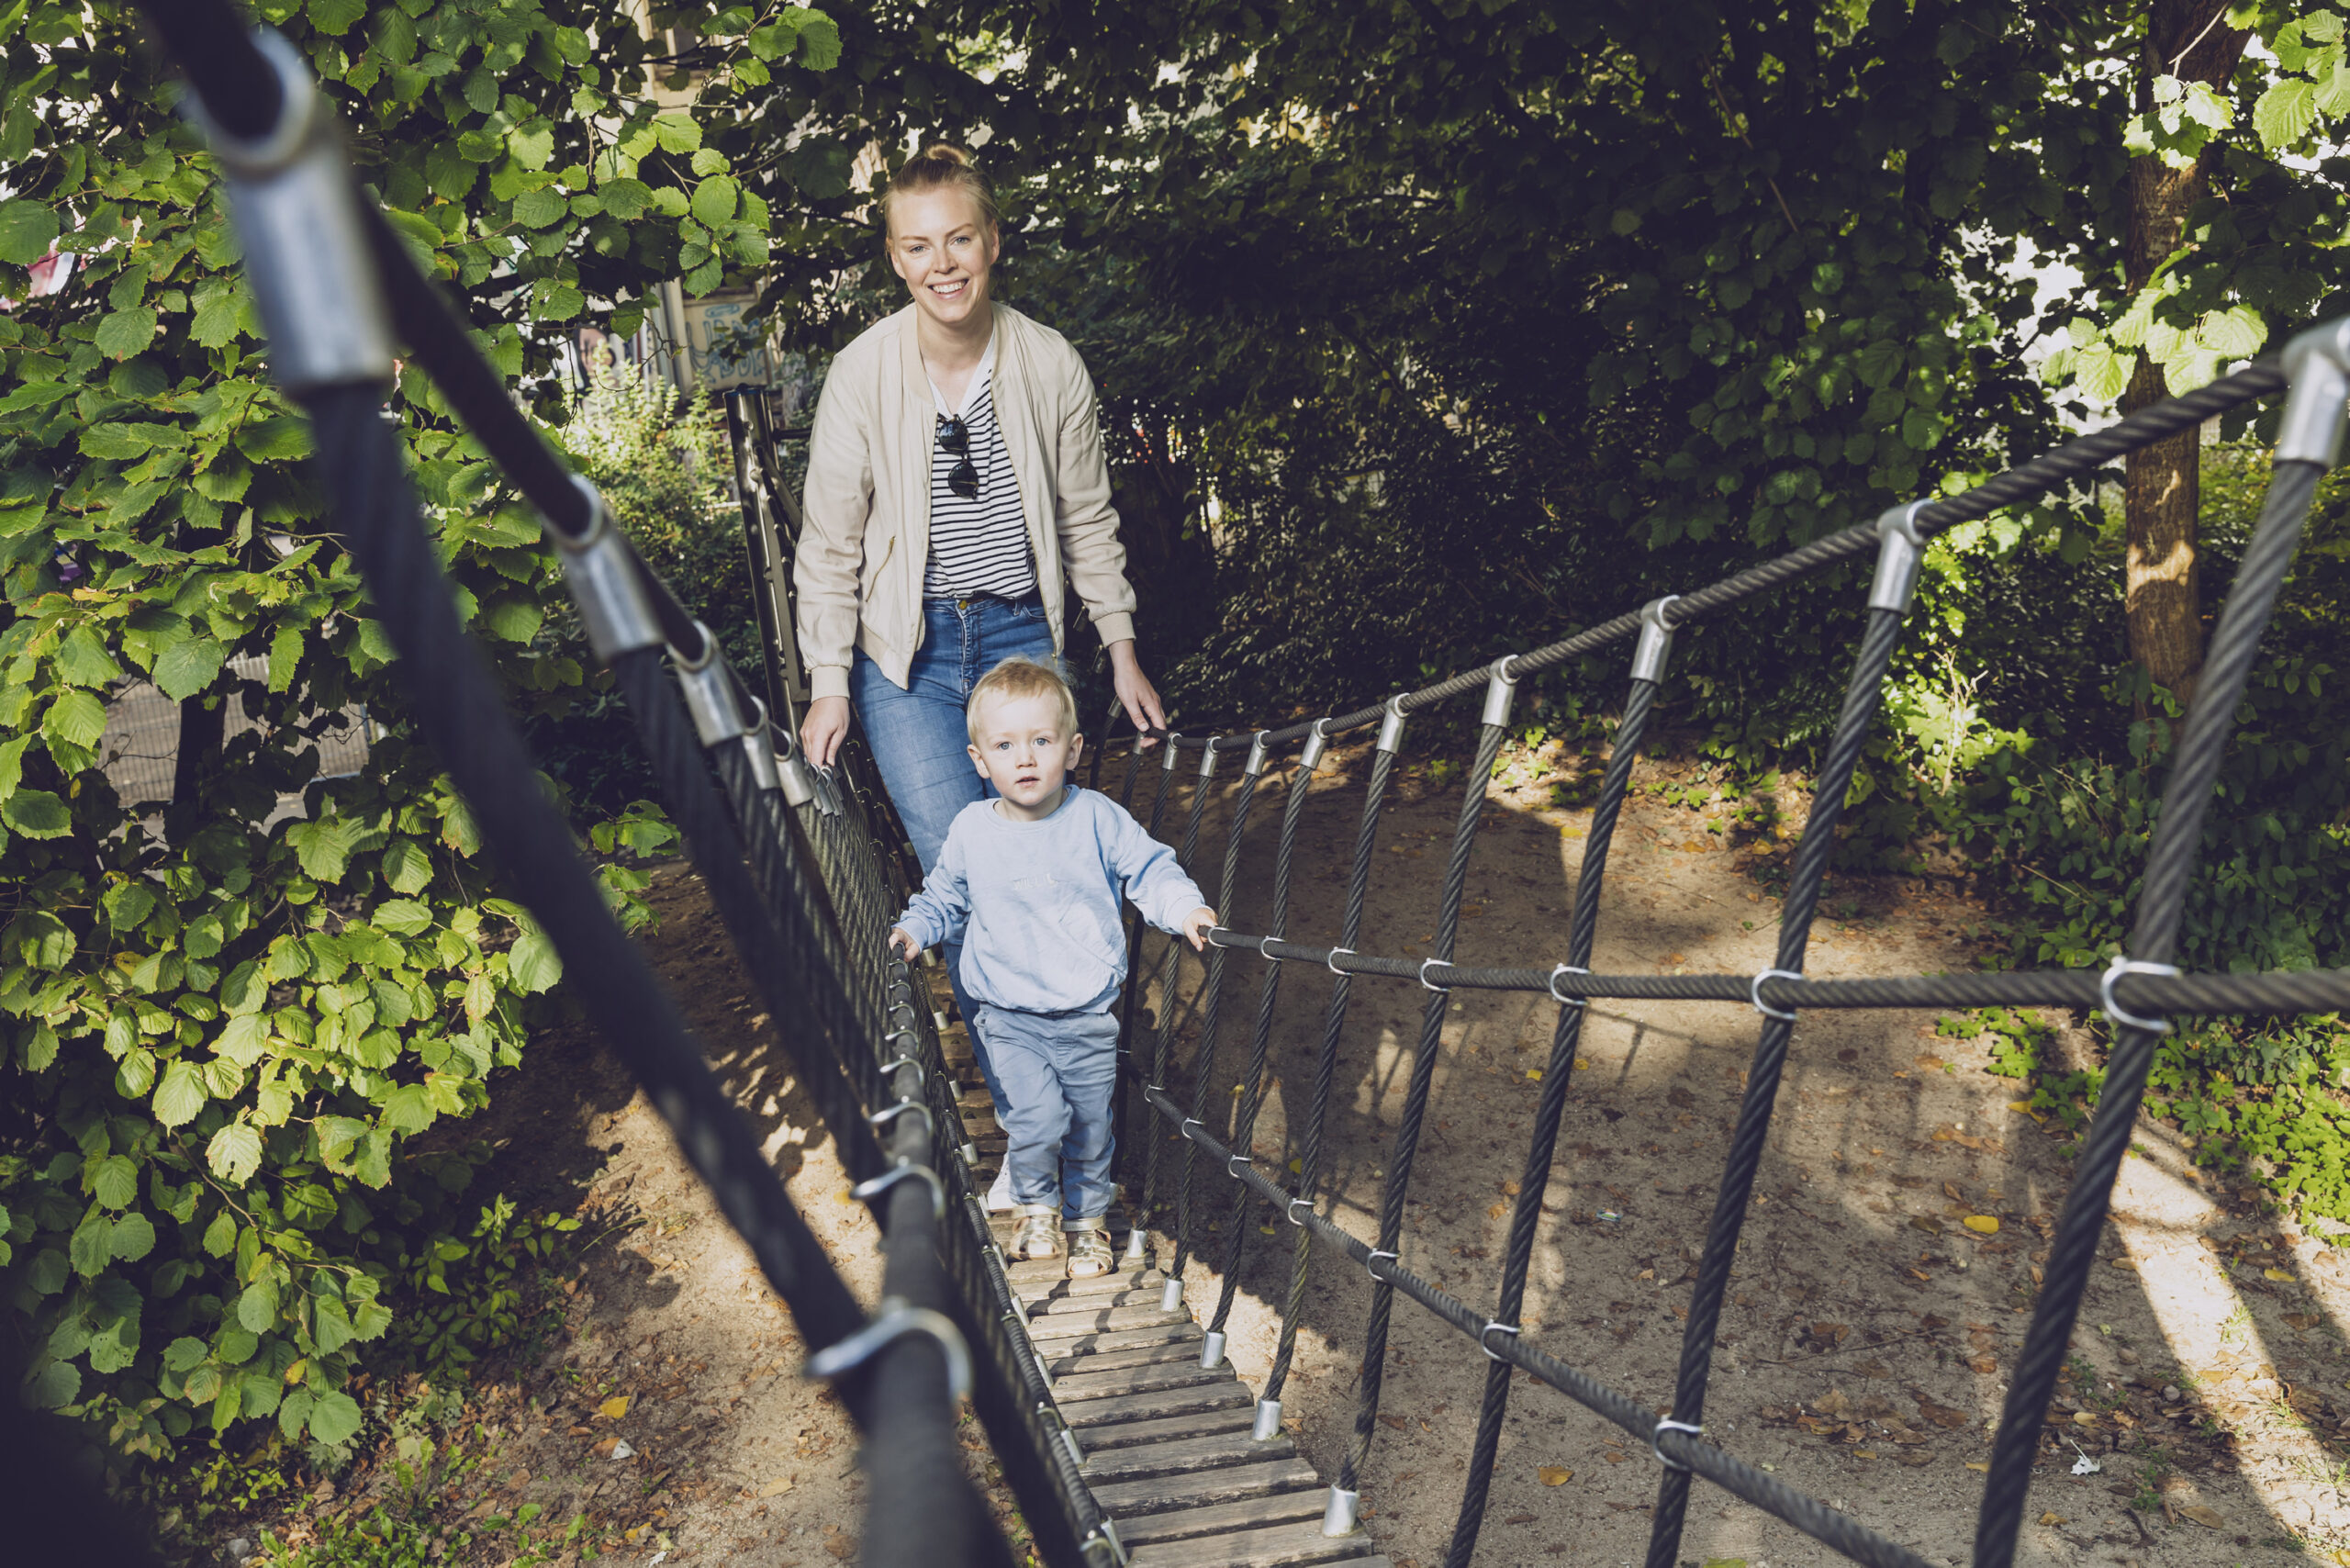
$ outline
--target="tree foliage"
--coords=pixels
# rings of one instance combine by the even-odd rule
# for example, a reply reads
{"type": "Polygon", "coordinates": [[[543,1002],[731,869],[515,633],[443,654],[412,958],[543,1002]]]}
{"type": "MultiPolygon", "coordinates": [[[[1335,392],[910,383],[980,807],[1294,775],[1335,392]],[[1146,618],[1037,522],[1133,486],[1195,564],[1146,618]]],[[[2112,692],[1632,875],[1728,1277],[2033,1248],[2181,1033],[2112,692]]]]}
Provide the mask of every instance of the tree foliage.
{"type": "MultiPolygon", "coordinates": [[[[185,123],[125,5],[22,0],[0,15],[0,1284],[32,1351],[31,1398],[105,1423],[117,1448],[156,1455],[196,1425],[271,1417],[287,1435],[339,1443],[360,1421],[346,1384],[361,1346],[383,1333],[398,1234],[468,1173],[460,1140],[418,1137],[483,1104],[492,1072],[519,1059],[528,1002],[558,982],[559,962],[524,911],[495,897],[472,823],[432,759],[408,740],[384,633],[304,472],[308,425],[271,384],[213,162],[185,123]],[[247,721],[185,797],[160,810],[120,799],[98,767],[111,696],[144,680],[193,713],[227,708],[247,721]],[[375,736],[359,775],[320,778],[314,736],[348,704],[364,705],[375,736]],[[64,289],[35,297],[28,269],[55,249],[74,263],[64,289]]],[[[625,330],[652,282],[681,273],[697,291],[741,279],[765,257],[767,212],[719,149],[741,94],[830,62],[835,33],[815,11],[744,7],[703,24],[727,60],[699,93],[655,93],[665,50],[613,10],[551,0],[268,0],[258,8],[311,60],[393,221],[464,300],[508,376],[536,374],[594,301],[625,330]]],[[[536,522],[412,373],[390,401],[463,609],[518,703],[544,715],[567,711],[587,687],[576,647],[550,633],[554,573],[536,522]]],[[[599,851],[651,851],[671,838],[659,816],[632,809],[592,827],[599,851]]],[[[612,862],[604,887],[632,920],[643,875],[612,862]]]]}

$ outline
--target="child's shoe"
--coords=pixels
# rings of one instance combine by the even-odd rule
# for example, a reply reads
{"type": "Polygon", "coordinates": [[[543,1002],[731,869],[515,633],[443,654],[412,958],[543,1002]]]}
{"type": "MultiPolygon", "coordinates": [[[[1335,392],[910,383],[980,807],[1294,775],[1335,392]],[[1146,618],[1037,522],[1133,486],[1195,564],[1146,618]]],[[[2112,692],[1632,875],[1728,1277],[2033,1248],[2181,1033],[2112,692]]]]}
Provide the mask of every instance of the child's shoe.
{"type": "Polygon", "coordinates": [[[1055,1204],[1020,1205],[1020,1219],[1009,1250],[1014,1260],[1049,1260],[1061,1256],[1062,1249],[1058,1205],[1055,1204]]]}
{"type": "Polygon", "coordinates": [[[1020,1206],[1013,1195],[1008,1161],[1002,1165],[986,1195],[985,1203],[989,1213],[1007,1213],[1014,1211],[1020,1206]]]}
{"type": "Polygon", "coordinates": [[[1098,1216],[1067,1221],[1062,1227],[1069,1252],[1068,1275],[1079,1279],[1098,1277],[1111,1272],[1114,1265],[1110,1238],[1103,1219],[1098,1216]]]}

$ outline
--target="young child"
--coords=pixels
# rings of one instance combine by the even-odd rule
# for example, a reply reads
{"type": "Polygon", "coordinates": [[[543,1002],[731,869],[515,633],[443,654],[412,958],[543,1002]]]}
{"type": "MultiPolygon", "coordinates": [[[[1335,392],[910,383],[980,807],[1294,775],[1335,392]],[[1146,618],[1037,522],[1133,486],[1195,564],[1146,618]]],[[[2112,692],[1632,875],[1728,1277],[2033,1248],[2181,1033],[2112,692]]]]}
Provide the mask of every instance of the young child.
{"type": "Polygon", "coordinates": [[[1067,1253],[1072,1277],[1106,1274],[1113,1264],[1103,1217],[1113,1198],[1112,1092],[1115,1074],[1116,1006],[1126,972],[1120,896],[1128,897],[1156,927],[1187,936],[1197,950],[1218,919],[1167,846],[1152,839],[1127,812],[1104,795],[1067,782],[1082,749],[1073,694],[1053,667],[1015,657],[995,666],[974,687],[968,707],[968,756],[999,796],[969,804],[954,820],[935,865],[889,936],[893,950],[905,959],[961,932],[960,978],[977,1010],[970,1021],[1011,1103],[998,1107],[1009,1140],[1006,1163],[1020,1216],[1010,1255],[1046,1260],[1067,1253]]]}

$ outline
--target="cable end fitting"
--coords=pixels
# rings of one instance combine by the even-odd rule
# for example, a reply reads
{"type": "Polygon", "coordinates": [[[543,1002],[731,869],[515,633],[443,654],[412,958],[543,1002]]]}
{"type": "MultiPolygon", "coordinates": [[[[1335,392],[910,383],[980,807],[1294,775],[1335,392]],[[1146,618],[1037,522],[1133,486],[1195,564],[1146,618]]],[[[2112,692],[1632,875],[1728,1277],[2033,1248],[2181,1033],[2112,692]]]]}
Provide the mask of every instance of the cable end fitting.
{"type": "Polygon", "coordinates": [[[756,788],[763,791],[777,791],[782,788],[778,755],[774,746],[767,709],[763,700],[752,697],[753,712],[744,733],[736,740],[745,752],[756,788]]]}
{"type": "Polygon", "coordinates": [[[1390,698],[1383,706],[1383,714],[1375,744],[1375,750],[1392,755],[1400,750],[1406,719],[1402,704],[1404,695],[1400,693],[1390,698]]]}
{"type": "Polygon", "coordinates": [[[1205,1331],[1198,1365],[1203,1370],[1214,1370],[1224,1361],[1227,1335],[1222,1331],[1211,1329],[1205,1331]]]}
{"type": "Polygon", "coordinates": [[[1636,681],[1661,684],[1670,657],[1675,630],[1665,615],[1666,608],[1679,599],[1679,595],[1666,595],[1649,602],[1639,612],[1640,627],[1632,662],[1631,677],[1636,681]]]}
{"type": "Polygon", "coordinates": [[[1925,542],[1917,523],[1918,515],[1930,501],[1919,500],[1886,510],[1876,521],[1880,552],[1868,601],[1869,610],[1888,610],[1898,615],[1908,612],[1922,564],[1925,542]]]}
{"type": "Polygon", "coordinates": [[[626,655],[666,643],[640,574],[632,547],[614,525],[600,493],[585,477],[572,476],[588,501],[588,523],[577,536],[567,534],[550,520],[542,520],[560,548],[565,585],[580,613],[584,632],[598,660],[609,666],[626,655]]]}
{"type": "Polygon", "coordinates": [[[1180,733],[1169,730],[1161,739],[1162,759],[1161,765],[1163,772],[1171,773],[1176,767],[1181,749],[1178,744],[1181,737],[1180,733]]]}
{"type": "Polygon", "coordinates": [[[390,319],[355,184],[337,129],[300,51],[274,29],[257,30],[253,42],[281,84],[278,122],[261,137],[241,138],[222,129],[192,88],[181,97],[182,111],[205,137],[227,172],[232,218],[268,342],[270,374],[292,392],[346,385],[389,384],[394,375],[390,319]]]}
{"type": "Polygon", "coordinates": [[[702,640],[697,659],[671,645],[669,653],[680,689],[701,745],[708,751],[749,733],[749,725],[736,700],[732,674],[707,627],[698,620],[693,624],[702,640]]]}
{"type": "Polygon", "coordinates": [[[1252,778],[1261,774],[1266,765],[1268,731],[1260,729],[1253,734],[1244,764],[1244,775],[1252,778]]]}
{"type": "Polygon", "coordinates": [[[1221,737],[1212,736],[1205,742],[1197,773],[1198,778],[1203,780],[1213,776],[1221,737]]]}
{"type": "Polygon", "coordinates": [[[1326,753],[1329,738],[1327,733],[1327,717],[1315,720],[1310,728],[1300,755],[1299,767],[1301,772],[1310,774],[1316,770],[1326,753]]]}
{"type": "Polygon", "coordinates": [[[1326,1539],[1351,1535],[1357,1528],[1360,1493],[1343,1489],[1334,1484],[1329,1489],[1321,1532],[1326,1539]]]}
{"type": "Polygon", "coordinates": [[[2320,325],[2293,337],[2280,356],[2290,387],[2281,419],[2273,462],[2311,462],[2328,469],[2337,464],[2344,433],[2345,406],[2350,408],[2350,317],[2320,325]]]}
{"type": "Polygon", "coordinates": [[[797,744],[788,744],[787,749],[778,755],[777,763],[778,784],[787,804],[796,809],[812,804],[817,798],[812,771],[797,744]]]}
{"type": "Polygon", "coordinates": [[[1183,1303],[1184,1281],[1180,1276],[1168,1278],[1163,1283],[1160,1307],[1161,1313],[1170,1313],[1181,1309],[1183,1303]]]}
{"type": "Polygon", "coordinates": [[[1272,1441],[1281,1434],[1282,1402],[1277,1399],[1260,1399],[1257,1406],[1251,1430],[1251,1440],[1258,1442],[1272,1441]]]}
{"type": "Polygon", "coordinates": [[[1499,657],[1490,666],[1484,704],[1480,722],[1483,726],[1502,727],[1508,722],[1517,680],[1507,670],[1515,655],[1499,657]]]}

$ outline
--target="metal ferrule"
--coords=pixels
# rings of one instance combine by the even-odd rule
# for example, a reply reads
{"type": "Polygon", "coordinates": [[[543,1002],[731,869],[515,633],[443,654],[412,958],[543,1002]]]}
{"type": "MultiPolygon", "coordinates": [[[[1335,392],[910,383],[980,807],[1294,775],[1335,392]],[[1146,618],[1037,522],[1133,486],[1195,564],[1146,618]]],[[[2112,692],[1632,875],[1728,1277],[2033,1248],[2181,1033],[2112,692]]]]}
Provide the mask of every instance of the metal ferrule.
{"type": "Polygon", "coordinates": [[[779,790],[782,787],[778,756],[767,738],[763,734],[752,733],[739,737],[738,743],[744,749],[752,772],[755,787],[762,791],[779,790]]]}
{"type": "Polygon", "coordinates": [[[1213,1370],[1223,1363],[1227,1338],[1224,1331],[1210,1329],[1204,1333],[1199,1365],[1203,1370],[1213,1370]]]}
{"type": "Polygon", "coordinates": [[[960,1144],[957,1148],[958,1156],[967,1166],[975,1166],[979,1163],[979,1152],[974,1143],[967,1141],[960,1144]]]}
{"type": "Polygon", "coordinates": [[[1316,770],[1326,753],[1329,740],[1326,729],[1327,719],[1316,721],[1309,731],[1300,755],[1299,767],[1302,772],[1311,773],[1316,770]]]}
{"type": "Polygon", "coordinates": [[[810,770],[814,789],[814,801],[820,812],[828,816],[837,816],[842,812],[838,792],[830,769],[818,767],[810,770]]]}
{"type": "Polygon", "coordinates": [[[2345,405],[2350,405],[2350,317],[2299,333],[2285,348],[2281,359],[2291,386],[2283,410],[2273,462],[2310,462],[2330,468],[2337,463],[2343,438],[2345,405]]]}
{"type": "Polygon", "coordinates": [[[1177,737],[1174,732],[1169,732],[1161,742],[1162,755],[1162,772],[1172,773],[1177,766],[1181,748],[1175,744],[1177,737]]]}
{"type": "Polygon", "coordinates": [[[1491,666],[1483,709],[1480,722],[1483,726],[1499,727],[1507,725],[1517,679],[1506,673],[1512,655],[1503,655],[1491,666]]]}
{"type": "Polygon", "coordinates": [[[614,526],[599,492],[583,477],[573,476],[590,502],[587,527],[576,540],[548,525],[560,548],[565,584],[578,610],[585,633],[597,659],[609,666],[622,655],[666,643],[639,572],[633,549],[614,526]]]}
{"type": "Polygon", "coordinates": [[[1281,1429],[1282,1403],[1279,1400],[1260,1400],[1257,1406],[1251,1430],[1252,1440],[1259,1442],[1270,1441],[1279,1437],[1281,1429]]]}
{"type": "Polygon", "coordinates": [[[698,621],[694,623],[703,638],[700,660],[689,664],[673,645],[669,651],[680,689],[701,745],[708,750],[748,734],[746,719],[737,705],[732,675],[707,627],[698,621]]]}
{"type": "Polygon", "coordinates": [[[1218,753],[1218,738],[1211,737],[1203,746],[1202,757],[1197,772],[1199,778],[1205,779],[1213,774],[1218,753]]]}
{"type": "Polygon", "coordinates": [[[1917,527],[1917,514],[1930,502],[1921,500],[1889,509],[1880,515],[1876,526],[1880,540],[1880,553],[1868,602],[1869,610],[1886,610],[1905,615],[1909,607],[1922,564],[1925,543],[1917,527]]]}
{"type": "Polygon", "coordinates": [[[1244,776],[1254,777],[1263,773],[1267,758],[1267,731],[1259,730],[1253,734],[1244,765],[1244,776]]]}
{"type": "Polygon", "coordinates": [[[1065,1447],[1073,1466],[1081,1469],[1085,1461],[1083,1451],[1073,1430],[1065,1425],[1059,1427],[1058,1437],[1065,1447]]]}
{"type": "Polygon", "coordinates": [[[1387,700],[1375,745],[1376,751],[1393,754],[1400,750],[1406,717],[1401,708],[1402,695],[1400,694],[1387,700]]]}
{"type": "Polygon", "coordinates": [[[274,30],[262,29],[253,40],[281,84],[281,108],[277,125],[260,138],[238,138],[213,120],[194,91],[183,95],[182,110],[204,134],[228,174],[232,218],[267,338],[270,374],[291,391],[345,384],[388,383],[395,374],[389,318],[341,136],[298,50],[274,30]]]}
{"type": "Polygon", "coordinates": [[[1138,1265],[1147,1258],[1146,1243],[1142,1226],[1135,1225],[1129,1228],[1128,1239],[1124,1256],[1125,1261],[1138,1265]]]}
{"type": "Polygon", "coordinates": [[[1171,1277],[1163,1283],[1160,1308],[1161,1312],[1172,1312],[1180,1309],[1183,1304],[1184,1282],[1181,1277],[1171,1277]]]}
{"type": "Polygon", "coordinates": [[[1656,684],[1662,682],[1670,658],[1675,630],[1665,617],[1666,607],[1678,600],[1679,595],[1668,595],[1651,601],[1640,610],[1640,628],[1632,662],[1631,675],[1634,680],[1656,684]]]}
{"type": "Polygon", "coordinates": [[[798,747],[794,745],[788,753],[778,756],[777,764],[779,784],[787,804],[796,809],[811,804],[816,798],[812,771],[798,747]]]}
{"type": "Polygon", "coordinates": [[[1341,1537],[1352,1534],[1357,1528],[1360,1499],[1359,1492],[1344,1490],[1334,1484],[1329,1489],[1321,1532],[1324,1537],[1341,1537]]]}

